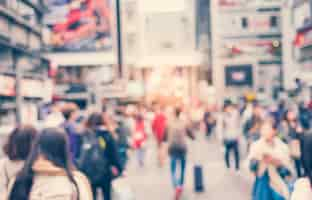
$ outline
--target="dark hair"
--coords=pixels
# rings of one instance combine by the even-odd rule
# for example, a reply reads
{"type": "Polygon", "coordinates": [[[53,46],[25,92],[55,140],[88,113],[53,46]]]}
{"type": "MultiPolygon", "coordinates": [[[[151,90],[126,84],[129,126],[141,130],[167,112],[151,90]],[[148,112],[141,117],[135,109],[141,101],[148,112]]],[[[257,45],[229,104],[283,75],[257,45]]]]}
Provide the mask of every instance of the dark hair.
{"type": "Polygon", "coordinates": [[[178,118],[181,116],[182,110],[180,108],[176,108],[175,111],[175,117],[178,118]]]}
{"type": "Polygon", "coordinates": [[[305,175],[309,178],[311,185],[312,183],[312,156],[311,158],[312,150],[312,134],[310,133],[311,134],[307,134],[303,136],[302,135],[301,142],[301,158],[303,165],[303,169],[304,167],[305,175]]]}
{"type": "Polygon", "coordinates": [[[65,119],[65,120],[69,120],[74,112],[74,110],[72,109],[68,109],[63,111],[63,115],[65,119]]]}
{"type": "Polygon", "coordinates": [[[95,129],[99,126],[100,126],[104,125],[104,120],[102,114],[98,113],[92,113],[89,117],[87,121],[87,127],[91,129],[95,129]]]}
{"type": "Polygon", "coordinates": [[[9,136],[7,143],[4,145],[3,150],[10,160],[14,161],[19,160],[26,160],[31,150],[32,144],[35,137],[37,133],[37,131],[34,127],[30,126],[20,126],[16,128],[15,128],[9,136]]]}
{"type": "Polygon", "coordinates": [[[29,156],[25,163],[24,167],[18,175],[14,184],[11,192],[9,196],[9,200],[18,200],[22,199],[25,200],[29,200],[29,197],[33,183],[35,173],[32,168],[34,163],[40,155],[57,167],[64,169],[68,178],[75,186],[78,193],[78,200],[79,198],[79,191],[77,183],[74,178],[72,172],[73,168],[73,164],[71,162],[69,154],[69,148],[67,136],[61,129],[45,129],[39,135],[29,156]]]}

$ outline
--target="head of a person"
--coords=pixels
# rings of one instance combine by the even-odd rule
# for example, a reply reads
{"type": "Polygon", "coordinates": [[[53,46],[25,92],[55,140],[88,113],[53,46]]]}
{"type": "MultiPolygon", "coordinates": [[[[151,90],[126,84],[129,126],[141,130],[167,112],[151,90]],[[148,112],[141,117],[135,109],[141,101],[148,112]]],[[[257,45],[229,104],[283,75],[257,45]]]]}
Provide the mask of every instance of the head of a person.
{"type": "Polygon", "coordinates": [[[182,113],[182,109],[180,108],[175,108],[174,114],[175,118],[180,118],[182,113]]]}
{"type": "Polygon", "coordinates": [[[72,109],[67,109],[63,111],[63,115],[66,121],[69,121],[74,119],[75,117],[76,111],[72,109]]]}
{"type": "Polygon", "coordinates": [[[100,113],[92,113],[89,117],[87,121],[87,127],[94,130],[101,126],[104,126],[105,124],[105,120],[103,119],[103,115],[100,113]]]}
{"type": "Polygon", "coordinates": [[[256,102],[253,106],[253,115],[259,117],[261,115],[262,111],[262,107],[257,103],[256,102]]]}
{"type": "Polygon", "coordinates": [[[137,114],[135,117],[135,118],[137,121],[138,122],[143,122],[144,120],[143,116],[141,115],[143,114],[137,114]]]}
{"type": "Polygon", "coordinates": [[[40,157],[44,159],[49,161],[56,166],[61,168],[68,169],[72,166],[69,157],[69,148],[67,136],[65,132],[61,129],[54,128],[50,128],[48,129],[44,129],[39,135],[34,145],[33,150],[30,155],[31,162],[35,161],[40,157]]]}
{"type": "Polygon", "coordinates": [[[297,116],[295,112],[292,110],[288,110],[285,114],[285,120],[288,122],[292,122],[297,120],[297,116]]]}
{"type": "MultiPolygon", "coordinates": [[[[64,172],[68,177],[71,182],[76,186],[78,193],[80,193],[78,189],[77,184],[74,179],[72,174],[73,166],[70,159],[68,139],[66,133],[60,129],[54,128],[49,129],[44,129],[37,137],[31,152],[28,158],[25,163],[24,167],[18,175],[14,184],[10,195],[9,200],[25,199],[29,199],[35,173],[34,164],[40,159],[47,161],[64,172]]],[[[48,170],[47,168],[42,170],[48,170]]]]}
{"type": "Polygon", "coordinates": [[[224,111],[227,112],[231,112],[233,110],[234,106],[233,102],[230,100],[225,100],[224,103],[224,111]]]}
{"type": "Polygon", "coordinates": [[[312,152],[312,133],[311,133],[303,136],[302,140],[301,151],[301,158],[306,175],[309,179],[311,184],[312,184],[312,156],[311,158],[312,152]]]}
{"type": "Polygon", "coordinates": [[[261,136],[261,137],[265,139],[266,142],[271,143],[273,142],[275,137],[276,137],[277,131],[276,124],[275,126],[274,120],[270,119],[267,120],[263,122],[260,130],[261,136]]]}
{"type": "Polygon", "coordinates": [[[13,161],[22,160],[26,160],[32,148],[33,144],[33,142],[37,134],[37,130],[33,127],[24,125],[26,126],[20,126],[14,129],[10,135],[9,136],[7,143],[5,144],[3,149],[8,158],[13,161]]]}

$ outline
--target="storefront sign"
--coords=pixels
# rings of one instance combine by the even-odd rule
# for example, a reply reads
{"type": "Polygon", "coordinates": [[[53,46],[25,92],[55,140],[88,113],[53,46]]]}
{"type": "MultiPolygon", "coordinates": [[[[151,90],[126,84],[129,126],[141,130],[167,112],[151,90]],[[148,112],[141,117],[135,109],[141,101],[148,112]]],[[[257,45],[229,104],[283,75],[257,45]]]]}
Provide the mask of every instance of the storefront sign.
{"type": "Polygon", "coordinates": [[[238,65],[236,66],[227,66],[225,69],[226,86],[247,86],[252,87],[253,85],[253,72],[252,65],[238,65]]]}

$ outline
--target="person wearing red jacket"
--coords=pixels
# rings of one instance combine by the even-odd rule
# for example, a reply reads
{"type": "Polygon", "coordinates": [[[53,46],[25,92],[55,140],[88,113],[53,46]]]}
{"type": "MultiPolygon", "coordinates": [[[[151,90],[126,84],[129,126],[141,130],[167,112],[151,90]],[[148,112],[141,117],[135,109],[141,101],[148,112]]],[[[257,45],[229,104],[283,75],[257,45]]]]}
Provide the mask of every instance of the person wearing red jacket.
{"type": "Polygon", "coordinates": [[[138,162],[140,167],[142,167],[144,166],[145,150],[145,146],[147,138],[147,136],[144,122],[144,118],[140,115],[139,115],[137,116],[136,117],[135,126],[135,130],[133,134],[133,148],[135,149],[137,156],[138,162]]]}
{"type": "Polygon", "coordinates": [[[166,116],[161,109],[157,109],[159,110],[155,113],[155,115],[154,119],[152,123],[152,127],[153,133],[156,139],[157,143],[158,151],[158,155],[159,165],[162,166],[163,166],[164,162],[163,147],[164,148],[163,144],[166,138],[166,130],[167,120],[166,116]]]}

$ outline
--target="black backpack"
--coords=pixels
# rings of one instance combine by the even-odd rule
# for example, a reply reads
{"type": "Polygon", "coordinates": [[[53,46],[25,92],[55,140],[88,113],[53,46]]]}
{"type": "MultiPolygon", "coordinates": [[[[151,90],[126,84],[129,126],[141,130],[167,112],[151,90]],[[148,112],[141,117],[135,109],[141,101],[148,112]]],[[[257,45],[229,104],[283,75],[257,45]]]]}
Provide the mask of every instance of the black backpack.
{"type": "Polygon", "coordinates": [[[91,133],[86,139],[86,140],[83,145],[81,153],[81,157],[78,163],[78,167],[89,179],[92,185],[95,185],[103,183],[107,178],[111,176],[110,164],[105,154],[106,146],[106,142],[104,137],[98,136],[94,133],[91,133]],[[102,144],[100,143],[104,143],[104,145],[102,144]]]}

